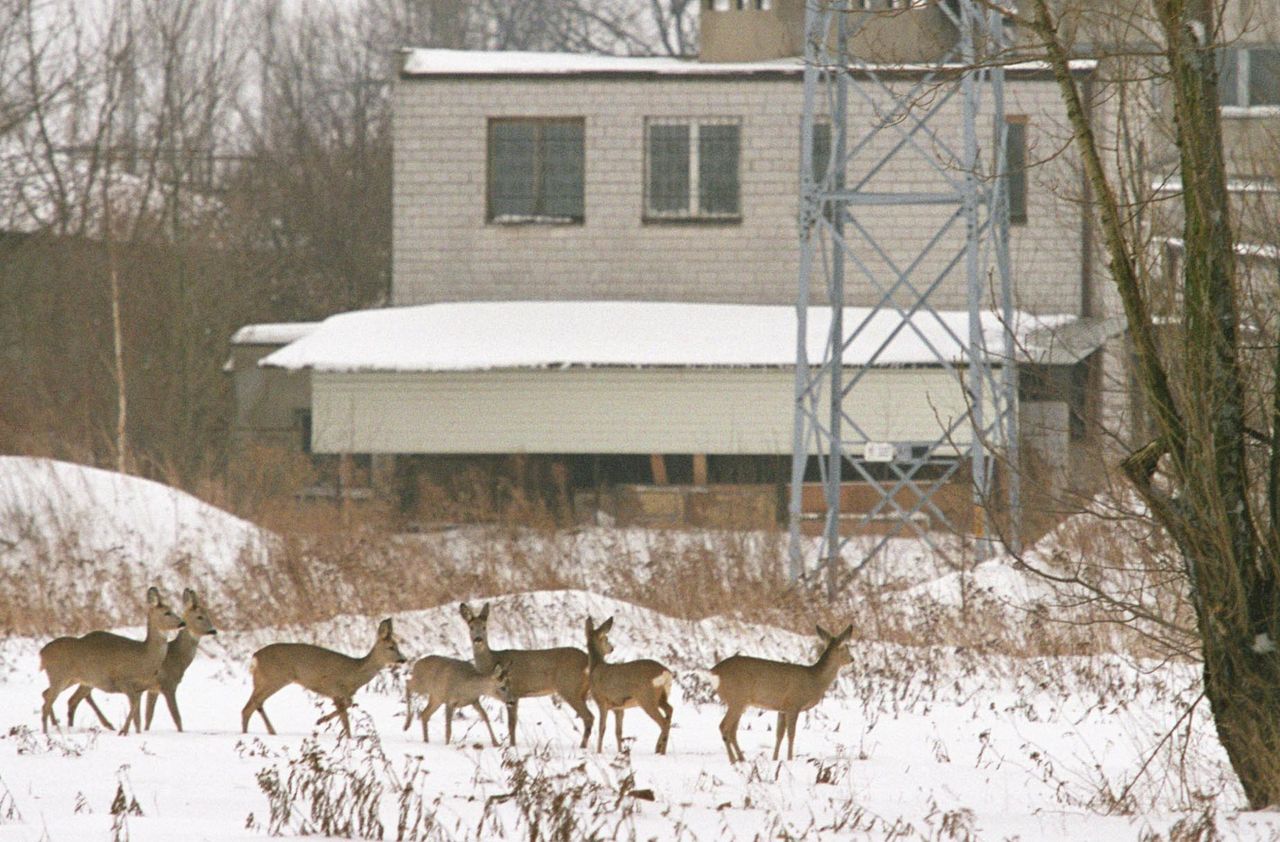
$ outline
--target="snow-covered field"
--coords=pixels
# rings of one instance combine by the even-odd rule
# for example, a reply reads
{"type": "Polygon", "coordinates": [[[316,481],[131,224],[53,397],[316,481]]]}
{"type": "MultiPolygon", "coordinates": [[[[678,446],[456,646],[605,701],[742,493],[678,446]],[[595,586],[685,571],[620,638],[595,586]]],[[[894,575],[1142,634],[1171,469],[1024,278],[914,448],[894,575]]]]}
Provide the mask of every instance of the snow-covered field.
{"type": "MultiPolygon", "coordinates": [[[[299,688],[287,688],[265,705],[281,735],[269,738],[255,717],[248,737],[239,732],[239,711],[249,694],[248,659],[256,648],[276,640],[306,640],[355,654],[369,647],[379,617],[348,616],[301,627],[228,631],[206,639],[178,694],[188,732],[177,734],[161,704],[151,733],[122,738],[102,730],[82,707],[76,727],[43,736],[39,729],[40,694],[45,685],[36,654],[46,640],[12,636],[0,640],[0,840],[247,839],[265,835],[453,839],[533,838],[592,839],[1263,839],[1280,839],[1280,813],[1245,813],[1202,702],[1184,717],[1199,691],[1194,665],[1138,662],[1119,656],[1041,657],[996,656],[954,646],[909,647],[883,642],[854,642],[854,660],[818,707],[801,716],[794,761],[772,761],[774,714],[753,712],[744,717],[740,740],[751,762],[731,766],[716,731],[722,712],[705,670],[735,651],[800,661],[812,658],[818,639],[724,617],[687,621],[584,590],[514,593],[492,599],[490,634],[494,646],[583,645],[582,619],[615,616],[613,659],[655,657],[677,673],[669,754],[654,755],[657,727],[637,710],[627,714],[627,752],[616,753],[610,726],[604,753],[578,749],[580,723],[567,707],[545,698],[522,701],[518,749],[490,748],[483,726],[469,711],[459,715],[452,746],[444,746],[442,712],[432,721],[432,744],[422,744],[418,727],[403,731],[402,673],[385,672],[357,696],[356,739],[341,739],[336,728],[313,725],[324,706],[299,688]]],[[[451,604],[395,615],[396,633],[407,656],[470,654],[465,625],[451,604]]],[[[1044,595],[1010,568],[993,563],[971,572],[963,588],[984,590],[1012,606],[1044,595]]],[[[947,604],[962,590],[955,573],[924,564],[924,580],[903,592],[947,604]]],[[[100,697],[105,712],[119,725],[125,706],[122,697],[100,697]]],[[[921,553],[904,546],[894,586],[921,553]]],[[[643,534],[617,532],[617,547],[644,542],[643,534]]],[[[499,735],[506,735],[498,704],[487,701],[499,735]]],[[[461,535],[449,538],[463,554],[461,535]]]]}

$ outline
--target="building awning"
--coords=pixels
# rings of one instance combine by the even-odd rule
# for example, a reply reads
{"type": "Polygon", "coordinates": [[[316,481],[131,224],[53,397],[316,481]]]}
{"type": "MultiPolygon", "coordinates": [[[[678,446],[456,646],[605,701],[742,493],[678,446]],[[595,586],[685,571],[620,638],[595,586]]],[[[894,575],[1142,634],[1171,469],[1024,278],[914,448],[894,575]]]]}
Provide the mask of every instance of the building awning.
{"type": "Polygon", "coordinates": [[[1099,349],[1110,339],[1123,334],[1127,328],[1125,317],[1121,316],[1078,318],[1056,326],[1045,326],[1029,332],[1024,353],[1026,362],[1042,365],[1064,366],[1077,364],[1099,349]]]}
{"type": "MultiPolygon", "coordinates": [[[[261,360],[261,366],[329,372],[414,372],[589,367],[792,367],[797,357],[796,308],[788,306],[638,302],[526,301],[445,303],[350,312],[326,319],[319,327],[261,360]]],[[[908,321],[895,313],[847,306],[842,313],[846,338],[861,328],[844,353],[846,366],[936,366],[941,358],[956,364],[964,363],[969,332],[967,311],[916,312],[908,321]]],[[[1015,316],[1015,345],[1023,348],[1032,334],[1043,336],[1076,320],[1070,315],[1036,316],[1020,313],[1015,316]]],[[[814,306],[807,313],[806,354],[816,364],[821,362],[830,327],[830,310],[814,306]]],[[[1003,326],[998,313],[981,313],[982,332],[991,365],[1000,365],[1003,358],[1003,326]]]]}

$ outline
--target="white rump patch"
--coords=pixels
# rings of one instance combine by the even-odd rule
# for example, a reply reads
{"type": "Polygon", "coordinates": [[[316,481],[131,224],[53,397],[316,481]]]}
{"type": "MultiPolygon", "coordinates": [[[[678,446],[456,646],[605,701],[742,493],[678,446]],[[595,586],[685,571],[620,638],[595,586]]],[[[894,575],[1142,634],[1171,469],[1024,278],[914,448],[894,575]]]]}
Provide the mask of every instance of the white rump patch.
{"type": "Polygon", "coordinates": [[[710,677],[710,681],[713,689],[718,689],[720,682],[720,677],[716,674],[712,673],[710,677]]]}
{"type": "Polygon", "coordinates": [[[655,688],[670,688],[673,681],[672,673],[668,671],[665,671],[654,678],[652,683],[655,688]]]}

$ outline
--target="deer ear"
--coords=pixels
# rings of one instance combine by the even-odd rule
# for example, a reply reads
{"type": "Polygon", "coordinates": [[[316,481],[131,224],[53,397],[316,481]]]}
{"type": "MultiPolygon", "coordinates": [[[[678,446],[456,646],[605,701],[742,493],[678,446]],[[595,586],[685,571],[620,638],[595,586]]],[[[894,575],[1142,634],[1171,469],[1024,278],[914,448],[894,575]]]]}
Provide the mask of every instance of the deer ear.
{"type": "Polygon", "coordinates": [[[472,619],[473,613],[469,606],[466,602],[462,602],[459,607],[460,615],[468,622],[472,619]]]}
{"type": "Polygon", "coordinates": [[[486,602],[479,613],[479,618],[483,620],[489,616],[489,603],[486,602]]]}
{"type": "Polygon", "coordinates": [[[828,642],[832,640],[834,636],[820,625],[815,626],[817,634],[824,642],[828,642]]]}
{"type": "Polygon", "coordinates": [[[386,640],[391,638],[393,633],[392,620],[388,618],[382,620],[378,628],[378,636],[382,639],[386,640]]]}
{"type": "Polygon", "coordinates": [[[592,616],[588,615],[585,620],[585,631],[589,638],[595,630],[593,626],[593,621],[592,616]]]}
{"type": "Polygon", "coordinates": [[[153,586],[148,588],[147,595],[147,601],[150,606],[157,606],[161,604],[161,600],[159,592],[156,587],[153,586]]]}
{"type": "Polygon", "coordinates": [[[851,622],[839,635],[839,639],[841,643],[848,641],[851,638],[853,626],[851,622]]]}
{"type": "Polygon", "coordinates": [[[183,594],[183,598],[184,606],[188,608],[195,608],[198,604],[198,599],[195,592],[190,588],[185,588],[183,594]]]}
{"type": "Polygon", "coordinates": [[[500,662],[496,663],[491,673],[492,676],[502,679],[506,677],[507,670],[505,665],[500,662]]]}
{"type": "Polygon", "coordinates": [[[599,631],[606,632],[610,631],[612,627],[614,622],[614,618],[610,617],[600,626],[599,631]]]}

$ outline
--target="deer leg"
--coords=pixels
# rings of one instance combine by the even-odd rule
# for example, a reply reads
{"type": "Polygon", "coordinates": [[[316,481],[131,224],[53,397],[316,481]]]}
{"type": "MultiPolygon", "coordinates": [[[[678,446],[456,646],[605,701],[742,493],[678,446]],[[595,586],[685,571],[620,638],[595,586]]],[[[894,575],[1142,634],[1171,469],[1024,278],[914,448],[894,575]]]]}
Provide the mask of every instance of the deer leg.
{"type": "Polygon", "coordinates": [[[113,724],[107,719],[98,706],[92,696],[86,693],[85,700],[91,709],[95,714],[104,728],[108,730],[115,730],[113,724]]]}
{"type": "Polygon", "coordinates": [[[146,694],[145,699],[146,703],[145,708],[145,728],[149,731],[152,725],[153,721],[157,698],[157,694],[155,690],[149,690],[146,694]]]}
{"type": "Polygon", "coordinates": [[[478,700],[472,704],[479,714],[487,729],[493,746],[498,747],[498,742],[494,733],[487,713],[478,700]]]}
{"type": "Polygon", "coordinates": [[[424,742],[429,742],[428,733],[428,723],[430,719],[443,703],[434,696],[429,696],[427,705],[424,709],[422,714],[423,738],[424,742]]]}
{"type": "Polygon", "coordinates": [[[665,692],[659,697],[658,706],[665,718],[665,722],[660,738],[660,745],[657,750],[659,754],[665,754],[673,719],[673,708],[670,704],[666,693],[665,692]]]}
{"type": "Polygon", "coordinates": [[[782,711],[778,711],[777,716],[777,722],[775,730],[775,746],[772,759],[776,761],[779,757],[780,748],[785,735],[787,732],[788,721],[786,713],[782,711]]]}
{"type": "Polygon", "coordinates": [[[794,759],[794,744],[799,714],[799,710],[790,712],[788,719],[788,760],[794,759]]]}
{"type": "Polygon", "coordinates": [[[350,739],[351,733],[349,719],[347,714],[347,710],[351,701],[347,699],[339,700],[334,699],[337,709],[337,714],[342,724],[344,735],[350,739]]]}
{"type": "Polygon", "coordinates": [[[667,711],[662,710],[658,705],[663,704],[665,699],[658,702],[648,701],[641,703],[641,709],[657,723],[660,729],[659,737],[655,747],[655,754],[665,754],[666,744],[670,726],[670,705],[667,706],[667,711]]]}
{"type": "Polygon", "coordinates": [[[608,717],[608,709],[598,696],[596,699],[597,708],[599,712],[598,731],[597,754],[603,751],[603,743],[608,717]]]}
{"type": "Polygon", "coordinates": [[[446,702],[445,707],[445,727],[446,745],[451,744],[451,733],[452,723],[455,712],[454,704],[446,702]]]}
{"type": "Polygon", "coordinates": [[[618,752],[622,752],[623,722],[625,708],[619,707],[614,709],[615,729],[615,739],[616,747],[618,752]]]}
{"type": "Polygon", "coordinates": [[[584,749],[588,748],[589,738],[595,718],[586,703],[585,686],[584,693],[579,697],[566,697],[565,700],[583,721],[584,725],[584,729],[580,748],[584,749]]]}
{"type": "Polygon", "coordinates": [[[92,688],[86,685],[80,684],[68,699],[67,710],[68,727],[74,727],[74,720],[75,712],[81,702],[88,697],[91,692],[92,688]]]}
{"type": "Polygon", "coordinates": [[[516,738],[518,714],[518,700],[514,699],[507,703],[507,721],[509,732],[509,743],[512,747],[516,746],[516,738]]]}
{"type": "Polygon", "coordinates": [[[135,732],[140,731],[140,714],[142,691],[132,691],[127,694],[129,701],[129,711],[122,727],[118,733],[121,736],[127,736],[129,732],[129,728],[131,724],[135,724],[135,732]]]}
{"type": "Polygon", "coordinates": [[[56,699],[70,684],[65,681],[56,681],[51,679],[50,686],[43,693],[44,703],[42,707],[42,730],[47,734],[49,721],[53,724],[55,728],[60,728],[53,706],[56,699]]]}
{"type": "Polygon", "coordinates": [[[255,684],[254,689],[248,701],[242,710],[242,732],[247,733],[250,718],[255,711],[260,715],[270,734],[275,736],[276,732],[266,714],[263,706],[265,701],[281,689],[284,685],[259,687],[255,684]]]}
{"type": "Polygon", "coordinates": [[[414,718],[414,712],[412,700],[412,691],[406,688],[406,695],[405,702],[406,706],[404,726],[402,730],[407,731],[410,727],[414,718]]]}
{"type": "Polygon", "coordinates": [[[735,763],[742,759],[740,747],[737,749],[736,732],[743,710],[735,707],[730,707],[720,725],[720,731],[731,763],[735,763]],[[735,749],[739,753],[735,756],[735,749]]]}
{"type": "MultiPolygon", "coordinates": [[[[169,689],[163,689],[162,692],[172,719],[178,732],[183,732],[183,728],[182,719],[176,701],[176,687],[169,689]]],[[[154,695],[149,702],[147,717],[147,727],[149,730],[152,712],[154,708],[154,695]]]]}

